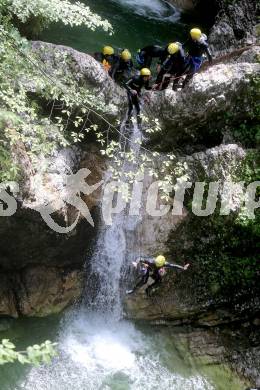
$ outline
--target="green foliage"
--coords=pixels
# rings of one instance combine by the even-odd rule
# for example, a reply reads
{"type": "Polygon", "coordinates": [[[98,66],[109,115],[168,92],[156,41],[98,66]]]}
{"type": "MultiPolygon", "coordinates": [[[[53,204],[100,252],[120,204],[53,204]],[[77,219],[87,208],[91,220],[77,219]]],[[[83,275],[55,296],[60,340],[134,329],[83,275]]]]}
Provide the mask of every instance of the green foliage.
{"type": "MultiPolygon", "coordinates": [[[[247,98],[248,100],[247,104],[250,106],[250,111],[245,113],[245,120],[241,123],[231,130],[234,137],[236,141],[241,143],[243,145],[248,148],[259,147],[260,143],[260,107],[259,102],[260,92],[259,94],[260,88],[260,77],[256,77],[251,80],[251,85],[249,89],[249,93],[247,98]]],[[[230,119],[232,119],[232,115],[230,112],[230,119]]],[[[229,120],[228,118],[227,123],[228,125],[229,120]]]]}
{"type": "Polygon", "coordinates": [[[53,343],[47,340],[43,344],[30,346],[24,351],[19,352],[15,350],[15,345],[7,339],[3,339],[0,345],[0,366],[8,363],[12,363],[16,361],[22,364],[32,364],[37,366],[43,363],[47,364],[51,363],[51,359],[57,355],[57,353],[55,350],[56,343],[53,343]]]}
{"type": "Polygon", "coordinates": [[[255,220],[248,220],[243,224],[235,213],[228,216],[221,216],[217,214],[204,218],[193,216],[192,215],[178,233],[178,239],[173,243],[175,252],[179,250],[182,256],[192,262],[194,293],[202,298],[205,294],[216,300],[221,299],[226,301],[235,302],[239,301],[241,296],[245,296],[252,294],[256,294],[259,289],[260,261],[259,263],[260,221],[260,213],[257,211],[255,220]],[[189,245],[184,244],[189,236],[189,245]]]}
{"type": "MultiPolygon", "coordinates": [[[[13,13],[24,22],[32,16],[41,16],[50,22],[60,20],[66,24],[75,25],[83,24],[92,29],[100,26],[106,30],[111,30],[109,23],[90,12],[88,8],[79,3],[73,5],[67,1],[10,1],[0,0],[0,17],[2,24],[0,28],[0,150],[0,181],[17,179],[19,171],[18,167],[22,162],[18,160],[23,154],[33,167],[37,167],[39,158],[51,156],[59,146],[66,146],[69,142],[78,140],[70,137],[66,131],[70,122],[74,127],[84,120],[80,116],[71,121],[75,107],[75,100],[80,105],[87,104],[91,107],[98,106],[96,110],[105,111],[104,105],[96,104],[96,98],[88,91],[78,88],[77,82],[68,76],[67,78],[59,71],[53,75],[54,84],[39,68],[39,60],[34,57],[31,51],[29,42],[19,34],[11,23],[13,13]],[[38,105],[30,92],[45,100],[47,106],[50,101],[53,107],[56,100],[60,101],[64,109],[55,118],[49,111],[47,115],[42,115],[38,105]],[[56,78],[61,81],[61,89],[57,85],[56,78]],[[64,110],[68,113],[65,118],[64,110]]],[[[66,62],[66,58],[62,58],[57,52],[58,61],[61,65],[66,62]]],[[[83,118],[87,114],[82,108],[83,118]]],[[[45,63],[40,64],[44,68],[45,63]]]]}
{"type": "Polygon", "coordinates": [[[248,151],[245,159],[241,168],[243,168],[237,173],[240,178],[240,180],[244,180],[246,184],[252,183],[252,182],[260,180],[260,154],[258,149],[254,149],[256,150],[252,150],[248,151]]]}
{"type": "MultiPolygon", "coordinates": [[[[77,25],[82,23],[91,28],[100,26],[107,30],[111,31],[110,26],[97,17],[91,18],[91,26],[87,21],[86,9],[82,17],[82,4],[78,3],[72,5],[67,1],[49,1],[43,0],[39,2],[18,0],[6,1],[7,6],[2,14],[3,25],[0,29],[0,72],[3,76],[0,80],[0,106],[6,111],[21,119],[14,124],[7,120],[2,128],[1,135],[6,147],[5,151],[1,153],[0,160],[2,171],[0,179],[13,178],[15,152],[11,146],[15,143],[25,150],[33,167],[37,168],[41,157],[45,158],[54,154],[59,147],[84,141],[93,134],[102,149],[101,153],[112,160],[111,173],[115,179],[132,183],[146,168],[151,176],[158,177],[155,167],[158,161],[158,153],[153,153],[142,147],[139,160],[133,167],[133,171],[125,172],[122,168],[126,160],[134,162],[136,155],[136,147],[140,148],[142,142],[141,138],[137,139],[133,143],[119,131],[120,126],[114,125],[106,118],[114,109],[113,105],[98,99],[93,88],[89,91],[83,80],[77,79],[70,70],[72,59],[69,53],[57,49],[54,53],[52,47],[49,54],[46,46],[36,52],[32,51],[29,42],[19,34],[12,24],[12,16],[13,12],[23,23],[33,17],[40,17],[47,18],[50,22],[60,20],[66,24],[77,25]],[[51,58],[51,67],[44,61],[47,57],[51,58]],[[126,143],[117,141],[119,136],[124,139],[126,143]],[[77,16],[78,6],[81,10],[77,16]]],[[[148,133],[160,131],[158,120],[151,124],[144,120],[148,133]]],[[[167,166],[168,156],[162,163],[167,166]]]]}
{"type": "Polygon", "coordinates": [[[45,27],[50,23],[60,21],[67,25],[74,26],[85,25],[88,29],[94,30],[98,27],[102,28],[106,31],[112,31],[112,26],[107,20],[103,20],[97,15],[92,12],[85,4],[78,2],[74,4],[67,0],[1,0],[0,5],[0,9],[12,15],[15,15],[22,23],[26,23],[33,17],[41,21],[41,25],[45,27]]]}

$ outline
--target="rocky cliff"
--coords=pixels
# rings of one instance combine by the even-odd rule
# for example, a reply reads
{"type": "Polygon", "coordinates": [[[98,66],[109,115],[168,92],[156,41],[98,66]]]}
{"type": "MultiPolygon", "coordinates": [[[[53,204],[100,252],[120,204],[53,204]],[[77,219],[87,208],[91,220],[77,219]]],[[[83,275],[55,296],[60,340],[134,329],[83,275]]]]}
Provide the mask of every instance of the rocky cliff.
{"type": "MultiPolygon", "coordinates": [[[[40,315],[59,310],[71,302],[81,294],[80,281],[82,266],[92,239],[95,235],[95,231],[82,217],[75,231],[64,235],[52,232],[42,219],[40,214],[31,208],[48,202],[64,184],[64,175],[83,167],[91,169],[90,182],[97,182],[102,176],[105,168],[103,159],[99,155],[96,148],[83,145],[62,150],[57,149],[50,161],[47,171],[40,168],[46,164],[39,159],[39,168],[35,171],[28,169],[28,160],[24,154],[15,153],[24,172],[17,199],[19,208],[15,216],[1,218],[0,232],[2,241],[13,243],[2,247],[1,262],[1,270],[2,286],[9,286],[9,289],[2,288],[1,314],[16,316],[20,314],[33,315],[40,315]],[[34,298],[36,284],[40,285],[45,292],[44,297],[34,298]],[[35,280],[34,286],[30,288],[28,280],[35,280]],[[53,283],[48,283],[48,272],[53,283]]],[[[231,127],[236,122],[247,117],[251,102],[252,80],[259,70],[259,66],[256,62],[257,48],[243,54],[239,63],[216,66],[196,76],[186,92],[174,92],[170,90],[163,92],[151,92],[150,102],[145,108],[150,117],[160,117],[164,137],[151,137],[149,144],[161,150],[182,149],[184,159],[188,159],[185,154],[223,143],[235,142],[229,128],[223,131],[224,122],[223,118],[229,109],[233,112],[231,127]],[[208,127],[212,132],[207,131],[208,127]]],[[[32,44],[33,50],[46,65],[49,73],[55,75],[59,67],[57,52],[65,54],[66,60],[62,62],[62,73],[68,74],[81,85],[93,86],[104,101],[113,101],[114,110],[110,120],[124,112],[125,93],[112,82],[100,66],[92,57],[69,48],[38,42],[32,44]],[[109,84],[110,88],[104,88],[104,83],[109,84]]],[[[156,238],[160,235],[161,248],[167,248],[167,241],[173,224],[177,226],[182,219],[168,217],[158,224],[158,230],[153,231],[150,219],[139,227],[148,254],[152,236],[156,247],[156,238]]],[[[69,206],[55,214],[61,225],[69,225],[76,217],[76,210],[69,206]]],[[[96,206],[99,199],[98,195],[86,200],[91,209],[96,206]]],[[[23,80],[30,93],[35,93],[33,84],[23,80]]]]}
{"type": "MultiPolygon", "coordinates": [[[[78,211],[68,203],[60,204],[60,194],[66,187],[66,176],[83,168],[91,169],[91,174],[88,179],[89,185],[99,182],[102,178],[105,164],[95,147],[84,149],[73,147],[58,151],[56,155],[47,162],[47,170],[43,160],[39,161],[39,170],[26,177],[26,182],[20,182],[19,192],[15,194],[18,206],[16,213],[9,217],[0,217],[0,235],[2,243],[0,253],[0,316],[3,315],[16,317],[21,315],[32,316],[41,316],[60,311],[68,305],[73,303],[81,296],[83,285],[83,266],[96,234],[95,230],[81,215],[79,219],[78,211]],[[53,221],[63,228],[68,227],[78,220],[74,230],[63,234],[54,231],[43,219],[38,207],[50,204],[50,201],[55,212],[52,215],[53,221]]],[[[101,192],[97,190],[90,196],[83,195],[83,198],[94,216],[101,192]]]]}
{"type": "MultiPolygon", "coordinates": [[[[227,324],[246,323],[257,328],[259,324],[259,266],[257,260],[257,249],[253,244],[257,239],[259,232],[258,217],[251,223],[241,222],[236,206],[228,217],[220,217],[216,214],[203,218],[195,218],[191,212],[191,195],[188,191],[183,215],[178,217],[170,215],[154,219],[146,216],[138,227],[141,245],[138,251],[152,256],[162,251],[170,261],[191,262],[190,271],[176,275],[169,272],[159,290],[148,300],[142,290],[124,302],[128,317],[153,323],[188,324],[205,327],[215,327],[227,324]]],[[[0,224],[1,248],[0,253],[0,316],[36,315],[40,316],[59,311],[79,298],[82,292],[83,265],[90,254],[96,233],[84,218],[80,217],[76,229],[66,234],[60,234],[51,230],[42,219],[37,207],[57,200],[57,193],[65,188],[65,176],[82,168],[89,168],[92,172],[88,183],[95,183],[101,179],[106,168],[106,162],[100,155],[92,140],[80,145],[66,148],[57,147],[47,164],[42,155],[39,159],[37,169],[31,167],[29,159],[21,145],[12,152],[23,170],[19,191],[16,195],[19,210],[11,217],[1,217],[0,224]]],[[[175,92],[170,89],[162,92],[149,92],[149,102],[143,106],[150,119],[159,118],[161,126],[160,134],[147,134],[146,146],[158,150],[162,153],[173,151],[179,163],[185,166],[185,174],[193,181],[221,181],[229,180],[250,182],[259,179],[257,146],[258,136],[256,121],[257,112],[255,103],[258,84],[257,78],[260,69],[258,62],[259,48],[254,47],[226,63],[221,63],[196,75],[186,90],[175,92]]],[[[92,57],[69,48],[35,41],[31,48],[47,68],[50,74],[55,75],[59,72],[74,79],[79,85],[93,88],[103,102],[113,102],[107,118],[112,121],[124,115],[126,99],[125,92],[115,85],[102,68],[92,57]],[[61,70],[59,56],[63,58],[61,70]]],[[[55,211],[53,218],[63,226],[69,226],[79,215],[73,206],[67,205],[55,211]]],[[[94,216],[100,198],[100,191],[84,199],[94,216]]],[[[22,80],[30,95],[37,95],[34,84],[27,80],[22,80]]],[[[243,351],[238,351],[233,360],[239,359],[243,351]]],[[[257,373],[251,372],[246,375],[256,379],[257,373]]],[[[160,165],[158,165],[158,175],[162,179],[160,165]]],[[[257,341],[254,356],[258,356],[257,341]]],[[[174,171],[175,166],[171,165],[169,169],[174,171]]],[[[253,354],[245,350],[249,357],[253,354]]]]}
{"type": "Polygon", "coordinates": [[[241,121],[250,121],[257,100],[258,86],[256,80],[260,71],[260,65],[258,61],[260,51],[259,47],[254,47],[245,53],[233,63],[221,64],[211,67],[195,76],[193,82],[183,91],[175,92],[170,89],[160,92],[153,92],[150,97],[150,102],[146,105],[145,110],[150,119],[158,117],[163,130],[163,139],[160,133],[151,136],[149,142],[151,146],[167,151],[177,147],[182,148],[189,152],[193,149],[213,146],[222,143],[225,135],[229,130],[240,125],[241,121]]]}
{"type": "MultiPolygon", "coordinates": [[[[37,161],[32,164],[30,153],[21,140],[12,150],[12,157],[20,169],[19,189],[14,191],[12,185],[7,186],[7,194],[15,196],[17,206],[17,210],[13,216],[0,217],[0,237],[2,243],[0,253],[0,316],[41,316],[60,311],[77,300],[81,296],[83,285],[83,266],[91,249],[93,240],[96,235],[96,230],[79,214],[76,208],[67,203],[61,203],[60,193],[66,190],[67,177],[82,168],[89,169],[91,173],[88,178],[89,185],[98,183],[102,179],[105,168],[105,161],[101,156],[97,147],[89,142],[88,144],[62,148],[59,143],[59,128],[54,126],[50,128],[43,128],[49,139],[57,137],[57,141],[52,154],[46,157],[40,153],[37,161]],[[65,229],[78,220],[76,227],[73,231],[63,234],[56,232],[48,226],[43,219],[39,207],[51,204],[54,210],[52,215],[53,221],[65,229]]],[[[107,118],[112,121],[119,116],[124,104],[125,94],[112,81],[97,62],[91,57],[72,49],[34,41],[32,45],[32,56],[36,54],[38,63],[43,62],[47,74],[51,77],[57,77],[57,72],[76,81],[79,85],[94,89],[104,105],[109,101],[109,110],[107,118]],[[67,61],[61,62],[61,56],[66,57],[67,61]]],[[[88,196],[82,195],[95,220],[95,209],[100,199],[100,190],[88,196]]],[[[32,98],[37,99],[37,90],[32,80],[24,79],[20,81],[32,98]]],[[[4,131],[13,125],[4,110],[0,106],[0,130],[4,131]]],[[[43,106],[48,103],[40,101],[43,106]]],[[[39,123],[43,122],[40,115],[39,123]]]]}
{"type": "Polygon", "coordinates": [[[214,46],[215,51],[230,50],[231,47],[235,47],[250,44],[255,41],[255,26],[257,22],[257,10],[259,6],[256,0],[244,1],[235,1],[217,0],[216,5],[217,11],[215,21],[211,31],[209,39],[211,44],[214,46]]]}
{"type": "Polygon", "coordinates": [[[171,2],[185,12],[188,12],[192,14],[192,19],[197,20],[197,24],[199,25],[206,20],[210,31],[209,37],[209,41],[216,54],[217,52],[230,51],[232,47],[240,47],[255,42],[256,36],[255,26],[257,22],[257,12],[259,12],[259,5],[256,0],[201,0],[171,0],[171,2]]]}

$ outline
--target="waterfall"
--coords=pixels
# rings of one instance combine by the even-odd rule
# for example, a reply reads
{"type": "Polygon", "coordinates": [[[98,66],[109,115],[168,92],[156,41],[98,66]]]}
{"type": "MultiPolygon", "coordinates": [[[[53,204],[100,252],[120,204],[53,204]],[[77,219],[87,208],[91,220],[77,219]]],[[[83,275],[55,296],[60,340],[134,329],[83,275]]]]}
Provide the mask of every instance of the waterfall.
{"type": "MultiPolygon", "coordinates": [[[[181,355],[181,349],[175,346],[176,340],[165,334],[150,333],[149,329],[145,332],[136,328],[134,324],[122,318],[123,314],[121,301],[121,284],[130,261],[136,257],[136,246],[135,228],[140,221],[139,217],[130,217],[123,212],[114,217],[112,226],[102,227],[96,245],[96,250],[91,261],[91,268],[88,272],[86,292],[88,304],[74,309],[65,319],[58,339],[59,349],[59,357],[53,361],[50,367],[46,366],[31,369],[20,385],[13,390],[39,390],[114,390],[118,389],[133,390],[154,390],[160,388],[168,390],[214,390],[214,388],[204,375],[199,374],[196,365],[189,362],[184,363],[185,355],[181,355]],[[185,369],[185,375],[183,371],[183,365],[185,369]]],[[[132,141],[141,135],[139,130],[134,126],[132,141]]],[[[137,142],[134,150],[137,158],[140,149],[137,142]]],[[[126,163],[123,168],[127,170],[132,168],[130,163],[126,163]]],[[[123,284],[122,291],[126,292],[123,284]]]]}
{"type": "MultiPolygon", "coordinates": [[[[130,260],[134,260],[134,253],[130,252],[136,248],[131,247],[130,243],[134,241],[135,235],[135,227],[139,221],[139,217],[128,216],[125,210],[119,214],[115,215],[111,226],[103,227],[100,232],[96,245],[96,249],[91,261],[91,268],[89,274],[87,285],[87,290],[91,289],[91,280],[98,281],[97,291],[92,302],[88,299],[88,306],[96,313],[101,313],[106,316],[107,315],[115,320],[120,320],[123,315],[120,292],[121,276],[130,260]]],[[[140,148],[140,144],[134,142],[138,139],[141,139],[141,134],[136,124],[133,129],[130,141],[131,149],[135,156],[135,160],[138,161],[138,156],[140,148]]],[[[125,173],[131,171],[136,164],[125,162],[123,165],[125,173]]],[[[121,127],[121,133],[125,129],[121,127]]]]}

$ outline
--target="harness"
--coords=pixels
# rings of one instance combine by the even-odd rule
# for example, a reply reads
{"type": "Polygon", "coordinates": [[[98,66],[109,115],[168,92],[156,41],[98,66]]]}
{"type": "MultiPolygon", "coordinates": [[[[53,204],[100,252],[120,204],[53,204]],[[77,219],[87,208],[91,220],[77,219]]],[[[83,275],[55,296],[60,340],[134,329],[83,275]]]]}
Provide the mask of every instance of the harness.
{"type": "Polygon", "coordinates": [[[107,72],[109,72],[112,66],[111,65],[106,59],[103,59],[102,64],[104,68],[107,72]]]}

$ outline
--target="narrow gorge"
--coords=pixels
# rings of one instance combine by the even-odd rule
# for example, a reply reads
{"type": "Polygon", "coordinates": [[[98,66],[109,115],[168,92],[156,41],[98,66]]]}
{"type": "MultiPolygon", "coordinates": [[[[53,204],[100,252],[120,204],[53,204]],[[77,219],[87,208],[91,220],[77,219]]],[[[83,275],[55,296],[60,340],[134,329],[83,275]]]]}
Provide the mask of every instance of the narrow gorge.
{"type": "MultiPolygon", "coordinates": [[[[0,95],[0,127],[4,146],[8,145],[13,166],[19,168],[19,176],[7,173],[8,157],[1,158],[1,180],[9,184],[1,188],[0,249],[0,337],[15,340],[20,348],[50,339],[58,342],[58,355],[49,366],[22,367],[17,364],[0,366],[0,390],[43,389],[133,390],[152,389],[237,390],[260,386],[260,363],[259,205],[259,186],[255,192],[255,218],[247,219],[243,213],[243,191],[238,187],[231,190],[228,203],[229,212],[220,214],[222,195],[227,183],[242,183],[244,193],[251,183],[259,183],[259,91],[260,55],[257,1],[198,0],[194,1],[160,1],[110,0],[106,3],[92,0],[84,3],[113,25],[114,35],[109,36],[106,31],[87,31],[83,26],[69,27],[57,22],[36,34],[31,27],[37,25],[37,18],[25,23],[13,21],[16,31],[30,39],[19,46],[10,37],[10,67],[17,61],[14,84],[17,97],[25,96],[31,110],[11,106],[5,94],[0,95]],[[127,97],[125,89],[116,84],[93,55],[103,44],[115,42],[117,48],[129,47],[133,53],[145,43],[162,45],[174,39],[184,42],[187,33],[194,24],[202,26],[207,32],[214,56],[213,65],[203,67],[184,90],[145,91],[141,109],[145,117],[141,131],[135,123],[130,129],[125,128],[127,97]],[[168,271],[157,291],[148,298],[144,288],[129,296],[124,293],[135,284],[136,276],[131,263],[140,256],[154,257],[164,253],[168,261],[182,265],[189,261],[190,267],[186,273],[168,271]],[[112,226],[104,222],[104,186],[117,178],[116,170],[120,171],[118,177],[128,178],[130,191],[140,189],[140,214],[131,213],[131,197],[126,200],[120,193],[110,201],[112,209],[120,206],[120,199],[126,206],[121,213],[112,215],[112,226]],[[159,195],[156,205],[157,216],[147,215],[147,194],[152,183],[167,180],[172,184],[184,181],[193,183],[183,196],[184,204],[179,215],[173,213],[174,191],[170,191],[168,199],[159,195]],[[219,194],[216,200],[216,211],[200,217],[194,214],[194,183],[206,183],[206,192],[211,182],[218,183],[219,194]],[[93,218],[93,227],[67,196],[68,179],[78,172],[90,172],[82,181],[90,187],[104,181],[93,192],[81,187],[76,190],[93,218]],[[17,135],[20,123],[33,113],[37,137],[26,126],[22,138],[17,135]],[[139,170],[148,155],[147,171],[152,168],[154,173],[134,181],[131,175],[139,170]],[[110,159],[99,137],[110,146],[116,144],[121,152],[110,159]],[[7,214],[11,196],[15,199],[17,210],[12,216],[7,214]],[[46,222],[48,214],[55,226],[60,226],[63,233],[51,229],[46,222]],[[32,71],[32,75],[23,73],[21,65],[22,59],[32,71]],[[67,122],[65,131],[61,130],[61,121],[67,122]],[[75,92],[63,99],[64,91],[75,92]],[[44,215],[46,206],[52,211],[44,215]],[[159,212],[169,206],[167,213],[159,212]]],[[[4,75],[0,75],[4,92],[4,75]]],[[[202,209],[208,208],[204,198],[202,209]]]]}

